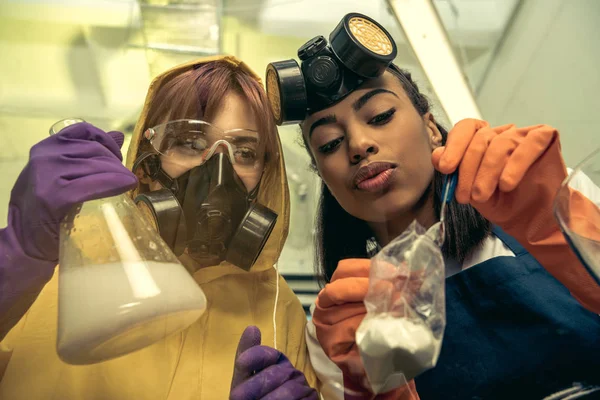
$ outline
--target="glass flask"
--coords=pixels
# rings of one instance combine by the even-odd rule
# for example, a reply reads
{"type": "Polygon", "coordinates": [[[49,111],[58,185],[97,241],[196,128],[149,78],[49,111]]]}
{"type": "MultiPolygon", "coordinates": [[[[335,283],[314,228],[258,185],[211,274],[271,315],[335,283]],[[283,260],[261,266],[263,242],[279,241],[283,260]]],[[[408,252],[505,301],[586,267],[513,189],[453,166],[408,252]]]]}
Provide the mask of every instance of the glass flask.
{"type": "Polygon", "coordinates": [[[600,147],[578,164],[563,183],[556,197],[554,204],[554,214],[568,243],[592,276],[600,285],[600,205],[598,201],[600,197],[600,147]],[[575,191],[569,186],[576,181],[581,182],[586,189],[582,189],[582,192],[575,191]]]}
{"type": "MultiPolygon", "coordinates": [[[[84,202],[70,211],[60,226],[58,325],[57,338],[57,351],[60,358],[67,363],[76,365],[96,363],[124,355],[143,348],[186,328],[196,321],[206,309],[206,297],[201,289],[127,194],[84,202]]],[[[59,122],[63,127],[73,124],[74,118],[59,122]]],[[[54,125],[50,133],[56,133],[61,130],[54,125]]]]}

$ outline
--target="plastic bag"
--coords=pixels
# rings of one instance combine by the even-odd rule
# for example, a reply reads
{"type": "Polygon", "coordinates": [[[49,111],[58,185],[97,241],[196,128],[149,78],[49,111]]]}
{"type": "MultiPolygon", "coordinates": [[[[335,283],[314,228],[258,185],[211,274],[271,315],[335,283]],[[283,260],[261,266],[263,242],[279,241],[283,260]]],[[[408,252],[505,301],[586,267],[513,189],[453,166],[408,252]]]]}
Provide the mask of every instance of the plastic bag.
{"type": "Polygon", "coordinates": [[[427,231],[415,221],[406,231],[383,248],[371,261],[369,290],[365,299],[367,314],[356,332],[356,342],[373,393],[384,393],[405,384],[419,374],[435,366],[439,356],[446,321],[445,310],[445,271],[440,239],[443,235],[443,222],[436,223],[427,231]]]}

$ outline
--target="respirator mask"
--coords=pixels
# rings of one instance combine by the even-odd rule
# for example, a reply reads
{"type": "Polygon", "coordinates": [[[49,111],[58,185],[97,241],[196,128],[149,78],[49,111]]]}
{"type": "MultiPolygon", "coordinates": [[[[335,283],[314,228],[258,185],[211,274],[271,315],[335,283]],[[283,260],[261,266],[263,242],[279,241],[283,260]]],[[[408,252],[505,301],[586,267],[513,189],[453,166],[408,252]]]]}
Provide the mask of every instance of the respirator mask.
{"type": "Polygon", "coordinates": [[[178,257],[185,252],[201,267],[217,265],[224,260],[246,270],[250,269],[260,254],[276,223],[277,215],[274,211],[256,202],[259,185],[248,191],[242,178],[259,182],[263,171],[264,153],[258,132],[246,129],[222,130],[205,121],[193,120],[175,120],[146,130],[143,137],[151,144],[152,151],[144,152],[135,162],[133,170],[143,169],[145,175],[161,185],[163,189],[141,193],[135,199],[136,204],[153,218],[162,238],[178,257]]]}

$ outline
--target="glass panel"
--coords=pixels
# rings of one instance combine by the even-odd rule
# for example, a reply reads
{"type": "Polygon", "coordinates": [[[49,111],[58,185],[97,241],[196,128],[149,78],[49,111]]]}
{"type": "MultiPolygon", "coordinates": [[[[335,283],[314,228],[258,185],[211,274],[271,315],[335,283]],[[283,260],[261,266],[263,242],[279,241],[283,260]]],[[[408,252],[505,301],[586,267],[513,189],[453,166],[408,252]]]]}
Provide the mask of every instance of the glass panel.
{"type": "Polygon", "coordinates": [[[433,0],[434,5],[447,32],[457,58],[465,73],[473,91],[477,93],[494,58],[495,53],[519,7],[520,0],[492,0],[480,1],[458,0],[433,0]]]}

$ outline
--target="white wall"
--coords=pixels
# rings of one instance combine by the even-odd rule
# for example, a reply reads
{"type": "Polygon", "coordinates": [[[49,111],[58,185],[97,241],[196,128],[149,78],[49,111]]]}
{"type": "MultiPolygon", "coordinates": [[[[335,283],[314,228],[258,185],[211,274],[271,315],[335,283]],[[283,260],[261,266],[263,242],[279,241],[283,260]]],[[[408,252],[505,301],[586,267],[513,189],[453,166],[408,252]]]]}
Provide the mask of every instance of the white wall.
{"type": "Polygon", "coordinates": [[[514,123],[523,126],[544,123],[560,129],[564,158],[571,167],[582,159],[596,147],[600,147],[600,128],[596,119],[600,111],[600,74],[598,70],[600,63],[600,0],[525,0],[504,41],[478,94],[477,99],[484,117],[493,124],[514,123]]]}

